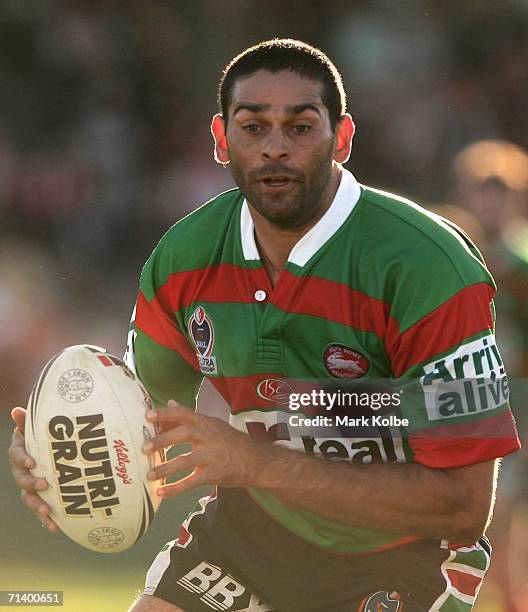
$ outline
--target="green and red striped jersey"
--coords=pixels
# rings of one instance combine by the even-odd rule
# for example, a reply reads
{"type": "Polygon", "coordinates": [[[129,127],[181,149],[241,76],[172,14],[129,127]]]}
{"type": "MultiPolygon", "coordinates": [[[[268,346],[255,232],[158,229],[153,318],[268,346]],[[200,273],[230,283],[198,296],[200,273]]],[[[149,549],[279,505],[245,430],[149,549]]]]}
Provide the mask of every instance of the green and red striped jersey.
{"type": "MultiPolygon", "coordinates": [[[[143,269],[128,351],[129,362],[160,407],[171,397],[192,408],[204,376],[208,377],[230,406],[232,425],[245,433],[304,452],[365,463],[414,461],[430,467],[445,468],[472,464],[511,453],[520,446],[508,404],[504,368],[494,340],[493,281],[476,247],[454,226],[405,199],[361,185],[344,169],[340,185],[328,212],[295,245],[275,286],[271,285],[256,246],[252,219],[243,194],[237,189],[223,193],[175,224],[163,237],[143,269]],[[357,440],[294,436],[282,418],[279,397],[294,380],[356,378],[373,379],[418,379],[424,390],[424,400],[400,408],[413,425],[407,430],[391,431],[391,439],[357,440]],[[496,381],[497,399],[483,404],[475,382],[474,403],[448,401],[426,391],[441,382],[460,378],[496,381]]],[[[339,524],[302,509],[287,507],[267,491],[249,490],[253,499],[280,523],[307,541],[334,552],[358,552],[379,550],[413,540],[409,534],[388,534],[339,524]]]]}

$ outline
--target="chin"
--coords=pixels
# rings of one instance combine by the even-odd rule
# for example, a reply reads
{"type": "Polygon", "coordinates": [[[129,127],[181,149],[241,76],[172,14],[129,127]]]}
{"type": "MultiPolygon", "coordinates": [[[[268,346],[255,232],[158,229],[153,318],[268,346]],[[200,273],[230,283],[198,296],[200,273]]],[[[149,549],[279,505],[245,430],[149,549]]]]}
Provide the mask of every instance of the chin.
{"type": "Polygon", "coordinates": [[[253,206],[258,213],[270,223],[281,229],[297,230],[310,225],[319,215],[319,206],[314,207],[319,201],[312,202],[308,197],[304,189],[295,193],[273,194],[275,195],[259,193],[254,190],[246,194],[246,198],[253,206]]]}
{"type": "Polygon", "coordinates": [[[295,230],[301,229],[313,223],[313,217],[306,219],[306,215],[292,214],[290,209],[282,214],[276,212],[267,214],[261,213],[263,217],[265,217],[267,221],[282,229],[295,230]]]}
{"type": "Polygon", "coordinates": [[[283,227],[295,226],[298,222],[301,211],[297,209],[294,202],[272,202],[274,203],[260,201],[255,207],[262,217],[271,223],[283,227]]]}

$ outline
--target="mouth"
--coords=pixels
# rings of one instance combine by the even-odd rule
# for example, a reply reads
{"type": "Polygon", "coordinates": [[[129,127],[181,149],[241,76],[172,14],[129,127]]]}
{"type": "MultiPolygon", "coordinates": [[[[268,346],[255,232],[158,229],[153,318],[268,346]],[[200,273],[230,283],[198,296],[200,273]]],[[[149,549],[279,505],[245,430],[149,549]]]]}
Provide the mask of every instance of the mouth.
{"type": "Polygon", "coordinates": [[[279,189],[289,187],[293,185],[296,181],[291,178],[287,176],[281,175],[274,175],[272,176],[268,176],[261,178],[259,182],[267,188],[272,189],[279,189]]]}

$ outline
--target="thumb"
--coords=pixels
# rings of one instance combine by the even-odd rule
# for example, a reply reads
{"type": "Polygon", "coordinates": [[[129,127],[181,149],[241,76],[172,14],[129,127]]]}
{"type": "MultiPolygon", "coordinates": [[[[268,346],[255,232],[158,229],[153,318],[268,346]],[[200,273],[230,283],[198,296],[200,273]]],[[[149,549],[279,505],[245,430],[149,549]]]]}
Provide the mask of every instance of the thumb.
{"type": "Polygon", "coordinates": [[[11,416],[16,425],[22,433],[24,433],[25,423],[27,411],[23,408],[19,407],[15,407],[11,412],[11,416]]]}

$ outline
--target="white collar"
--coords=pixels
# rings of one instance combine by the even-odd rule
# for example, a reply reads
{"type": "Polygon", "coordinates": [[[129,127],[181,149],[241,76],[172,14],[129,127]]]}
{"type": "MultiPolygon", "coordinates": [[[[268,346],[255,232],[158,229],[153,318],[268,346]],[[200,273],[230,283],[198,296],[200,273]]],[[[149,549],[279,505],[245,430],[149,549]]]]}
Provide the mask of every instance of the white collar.
{"type": "MultiPolygon", "coordinates": [[[[337,231],[341,227],[352,211],[360,198],[361,191],[359,183],[349,171],[343,168],[340,184],[331,205],[318,222],[295,244],[288,257],[287,261],[303,267],[308,261],[337,231]]],[[[255,241],[253,222],[246,199],[244,199],[241,210],[240,223],[242,248],[245,260],[261,260],[255,241]]]]}

